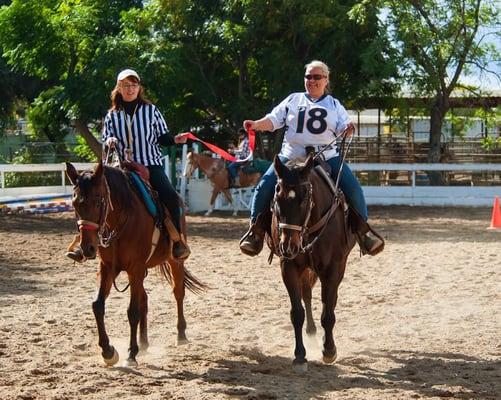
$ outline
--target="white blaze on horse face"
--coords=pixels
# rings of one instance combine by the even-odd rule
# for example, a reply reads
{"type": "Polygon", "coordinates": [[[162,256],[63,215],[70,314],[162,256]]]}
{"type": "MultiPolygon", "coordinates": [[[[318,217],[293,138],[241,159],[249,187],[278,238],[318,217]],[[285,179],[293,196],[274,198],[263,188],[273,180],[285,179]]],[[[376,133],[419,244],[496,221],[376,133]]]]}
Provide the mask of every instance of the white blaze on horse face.
{"type": "Polygon", "coordinates": [[[287,198],[290,199],[294,199],[296,196],[296,194],[294,190],[290,190],[287,195],[287,198]]]}

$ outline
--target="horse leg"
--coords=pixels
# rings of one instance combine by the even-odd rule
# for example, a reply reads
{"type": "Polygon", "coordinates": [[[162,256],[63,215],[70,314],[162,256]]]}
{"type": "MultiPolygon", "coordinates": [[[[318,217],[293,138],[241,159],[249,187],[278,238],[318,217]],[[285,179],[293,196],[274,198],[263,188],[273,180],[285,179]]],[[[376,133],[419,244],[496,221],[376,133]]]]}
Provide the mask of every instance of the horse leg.
{"type": "Polygon", "coordinates": [[[130,303],[127,311],[130,328],[130,339],[128,351],[128,357],[124,366],[133,367],[137,366],[136,355],[138,354],[139,348],[137,342],[137,332],[139,323],[142,317],[141,312],[143,308],[142,302],[144,289],[143,284],[144,275],[144,270],[129,272],[130,292],[130,303]]]}
{"type": "Polygon", "coordinates": [[[216,198],[219,193],[219,190],[215,187],[214,186],[211,196],[210,201],[209,208],[205,214],[205,216],[210,216],[212,213],[214,209],[214,205],[215,201],[216,198]]]}
{"type": "Polygon", "coordinates": [[[147,330],[147,324],[148,302],[148,298],[146,292],[143,287],[143,291],[141,299],[141,310],[140,315],[141,315],[139,324],[140,334],[140,350],[145,351],[148,349],[149,345],[147,330]]]}
{"type": "Polygon", "coordinates": [[[326,363],[333,363],[337,357],[337,351],[333,336],[333,330],[336,320],[335,314],[334,310],[337,302],[339,282],[333,273],[333,275],[322,281],[321,290],[321,295],[323,307],[321,318],[321,323],[324,330],[323,357],[323,361],[326,363]]]}
{"type": "Polygon", "coordinates": [[[305,306],[306,314],[306,333],[310,336],[315,336],[316,332],[316,328],[312,313],[311,303],[312,295],[312,288],[314,281],[312,282],[310,278],[311,272],[306,268],[301,276],[301,288],[302,298],[305,306]]]}
{"type": "Polygon", "coordinates": [[[169,260],[169,264],[171,267],[173,279],[173,292],[176,300],[177,308],[177,345],[182,345],[188,343],[186,336],[186,323],[184,315],[184,306],[183,308],[185,293],[185,278],[184,261],[179,261],[169,260]]]}
{"type": "Polygon", "coordinates": [[[102,261],[100,264],[100,284],[96,300],[92,303],[92,307],[97,326],[99,339],[98,343],[102,350],[102,357],[107,365],[111,366],[117,363],[119,359],[118,353],[112,345],[110,345],[109,338],[107,334],[104,321],[105,307],[105,302],[110,292],[111,286],[118,273],[110,271],[112,270],[106,267],[102,261]]]}
{"type": "Polygon", "coordinates": [[[295,265],[285,260],[281,260],[281,266],[282,278],[288,292],[291,303],[291,310],[290,314],[292,325],[293,323],[295,338],[295,348],[294,352],[295,358],[293,361],[293,367],[296,372],[306,372],[307,368],[306,351],[303,343],[302,332],[305,316],[305,312],[301,302],[301,287],[299,274],[295,265]]]}

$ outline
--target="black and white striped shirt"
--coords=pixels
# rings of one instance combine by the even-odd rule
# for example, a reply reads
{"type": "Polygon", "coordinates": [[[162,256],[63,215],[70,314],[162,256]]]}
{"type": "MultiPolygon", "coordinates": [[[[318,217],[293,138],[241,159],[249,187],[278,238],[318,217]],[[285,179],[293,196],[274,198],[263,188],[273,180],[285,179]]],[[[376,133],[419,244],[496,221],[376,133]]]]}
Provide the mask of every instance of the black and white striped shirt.
{"type": "Polygon", "coordinates": [[[156,106],[152,104],[139,104],[132,119],[124,110],[110,110],[105,117],[102,139],[104,144],[109,137],[118,138],[117,150],[122,157],[125,158],[126,150],[129,146],[129,137],[127,124],[127,120],[131,121],[132,143],[132,159],[137,162],[145,166],[162,165],[162,155],[159,138],[167,134],[171,140],[166,122],[164,118],[156,106]]]}

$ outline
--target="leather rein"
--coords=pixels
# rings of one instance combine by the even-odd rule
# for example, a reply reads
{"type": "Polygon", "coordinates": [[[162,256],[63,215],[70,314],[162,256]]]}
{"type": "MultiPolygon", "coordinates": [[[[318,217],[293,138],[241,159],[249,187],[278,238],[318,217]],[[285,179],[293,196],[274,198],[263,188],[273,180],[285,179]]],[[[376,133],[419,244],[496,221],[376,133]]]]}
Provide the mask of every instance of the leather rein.
{"type": "MultiPolygon", "coordinates": [[[[333,195],[332,203],[328,210],[324,213],[320,219],[312,225],[308,226],[314,205],[313,196],[313,188],[312,183],[309,181],[300,183],[299,186],[307,185],[308,198],[302,201],[308,201],[308,207],[304,221],[301,225],[291,224],[280,222],[277,212],[273,212],[279,207],[276,196],[277,192],[275,188],[275,195],[272,204],[272,212],[277,222],[279,230],[285,229],[297,231],[299,232],[301,247],[300,253],[307,253],[311,250],[313,246],[322,235],[327,226],[328,221],[330,220],[338,206],[341,204],[339,196],[333,195]],[[307,243],[307,237],[320,230],[313,240],[307,243]]],[[[279,245],[277,253],[280,257],[289,258],[285,256],[279,245]]],[[[281,183],[280,178],[277,183],[277,188],[281,183]]]]}

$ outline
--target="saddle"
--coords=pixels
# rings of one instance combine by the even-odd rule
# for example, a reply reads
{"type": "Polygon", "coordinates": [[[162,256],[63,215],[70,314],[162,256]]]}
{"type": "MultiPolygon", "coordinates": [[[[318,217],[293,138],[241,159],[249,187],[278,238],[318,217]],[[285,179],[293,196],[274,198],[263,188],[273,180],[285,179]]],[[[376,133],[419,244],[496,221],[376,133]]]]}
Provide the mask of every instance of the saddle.
{"type": "Polygon", "coordinates": [[[149,170],[144,166],[137,163],[128,161],[122,165],[129,175],[132,187],[134,187],[145,205],[149,213],[154,219],[155,225],[163,234],[167,234],[174,241],[180,241],[180,234],[173,224],[171,216],[165,205],[161,202],[156,191],[151,186],[149,182],[149,170]]]}

